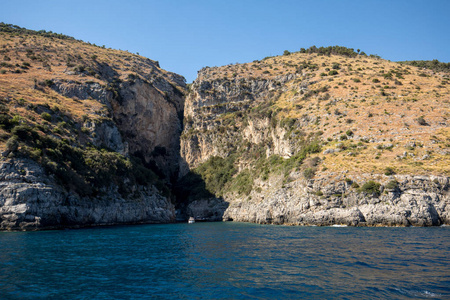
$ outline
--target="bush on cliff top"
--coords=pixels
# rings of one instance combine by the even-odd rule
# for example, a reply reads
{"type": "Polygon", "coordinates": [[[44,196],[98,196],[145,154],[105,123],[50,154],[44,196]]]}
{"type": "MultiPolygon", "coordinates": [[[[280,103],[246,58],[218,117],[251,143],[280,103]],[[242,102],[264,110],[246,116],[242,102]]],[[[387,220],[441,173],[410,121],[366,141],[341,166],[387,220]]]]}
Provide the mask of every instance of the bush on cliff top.
{"type": "Polygon", "coordinates": [[[340,55],[348,57],[355,57],[358,55],[366,56],[365,52],[360,52],[360,50],[355,51],[353,48],[349,48],[341,46],[337,46],[321,47],[317,48],[316,46],[311,46],[310,48],[306,49],[302,48],[300,49],[300,53],[315,53],[323,55],[329,55],[333,54],[336,55],[340,55]]]}
{"type": "Polygon", "coordinates": [[[441,72],[445,72],[449,73],[450,71],[450,61],[449,63],[441,62],[435,59],[436,60],[428,61],[403,61],[399,63],[414,66],[420,68],[425,68],[430,69],[434,71],[441,72]]]}
{"type": "Polygon", "coordinates": [[[38,35],[46,37],[62,39],[67,40],[76,40],[73,37],[62,34],[54,33],[51,31],[40,30],[38,31],[31,30],[17,26],[17,25],[2,23],[4,22],[0,22],[0,32],[6,32],[12,34],[19,34],[24,35],[22,34],[38,35]]]}

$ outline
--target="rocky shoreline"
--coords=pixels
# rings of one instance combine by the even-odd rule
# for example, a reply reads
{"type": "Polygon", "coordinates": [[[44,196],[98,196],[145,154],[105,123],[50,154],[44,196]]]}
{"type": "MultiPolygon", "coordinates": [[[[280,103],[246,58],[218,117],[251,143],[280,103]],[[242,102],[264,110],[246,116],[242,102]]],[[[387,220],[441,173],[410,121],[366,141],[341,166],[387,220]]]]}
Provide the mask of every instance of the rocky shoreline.
{"type": "Polygon", "coordinates": [[[175,221],[175,212],[174,207],[166,197],[161,196],[153,186],[136,186],[134,194],[124,198],[117,190],[117,187],[110,187],[97,197],[82,197],[66,191],[56,183],[54,179],[46,175],[42,167],[29,159],[14,159],[0,163],[0,230],[16,231],[21,230],[35,230],[56,229],[143,223],[167,223],[175,221]]]}
{"type": "MultiPolygon", "coordinates": [[[[342,225],[351,226],[431,226],[450,225],[450,207],[449,178],[432,176],[379,176],[384,179],[384,184],[379,186],[382,194],[378,195],[361,192],[352,187],[352,180],[333,181],[329,178],[325,178],[292,182],[281,188],[272,189],[268,188],[258,193],[254,191],[248,197],[244,199],[228,194],[222,199],[209,199],[192,203],[191,211],[204,218],[215,216],[212,220],[217,220],[220,215],[224,221],[250,222],[262,224],[320,226],[342,225]],[[388,184],[395,181],[398,185],[388,184]]],[[[277,183],[272,182],[268,185],[277,183]]]]}
{"type": "MultiPolygon", "coordinates": [[[[274,188],[282,182],[280,178],[261,184],[261,189],[252,191],[248,197],[242,198],[232,193],[226,194],[224,198],[199,199],[190,203],[183,214],[210,221],[231,221],[281,225],[320,226],[342,225],[349,226],[431,226],[450,225],[450,181],[448,177],[426,176],[408,176],[404,175],[388,176],[380,175],[380,195],[370,194],[359,191],[352,187],[356,179],[328,178],[321,178],[313,180],[299,180],[274,188]],[[391,185],[395,181],[397,185],[391,185]]],[[[112,187],[101,196],[95,197],[81,197],[65,191],[37,164],[31,160],[13,159],[0,163],[0,219],[0,230],[39,230],[134,224],[169,223],[177,221],[175,207],[166,197],[161,196],[154,187],[137,186],[133,197],[125,198],[112,187]]]]}

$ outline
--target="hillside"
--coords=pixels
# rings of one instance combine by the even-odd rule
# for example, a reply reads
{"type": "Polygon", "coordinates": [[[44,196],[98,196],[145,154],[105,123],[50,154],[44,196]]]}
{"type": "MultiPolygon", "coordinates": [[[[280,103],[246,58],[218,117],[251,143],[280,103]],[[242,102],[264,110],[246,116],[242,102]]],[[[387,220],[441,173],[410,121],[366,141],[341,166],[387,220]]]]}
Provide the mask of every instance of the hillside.
{"type": "Polygon", "coordinates": [[[0,22],[0,230],[27,230],[113,224],[171,222],[193,216],[210,220],[231,220],[275,224],[380,226],[425,226],[450,224],[450,128],[450,76],[448,64],[435,61],[392,62],[345,47],[311,48],[241,64],[203,68],[194,82],[187,86],[182,76],[161,69],[157,61],[124,51],[110,49],[51,32],[29,30],[0,22]]]}
{"type": "MultiPolygon", "coordinates": [[[[225,218],[266,223],[319,224],[348,223],[400,225],[415,224],[438,224],[447,218],[430,211],[428,221],[419,222],[408,217],[418,199],[404,196],[402,204],[406,209],[389,212],[402,196],[411,192],[411,183],[420,178],[424,179],[422,193],[434,192],[441,195],[437,210],[446,210],[441,199],[447,199],[448,179],[450,172],[450,130],[448,125],[450,114],[450,74],[421,68],[402,63],[391,62],[342,47],[312,48],[295,53],[285,52],[283,56],[271,57],[249,63],[202,69],[190,87],[185,106],[185,127],[181,139],[181,153],[186,162],[184,182],[198,183],[190,196],[191,200],[210,196],[223,197],[226,204],[225,218]],[[377,210],[368,203],[386,202],[385,215],[368,220],[367,214],[377,210]],[[357,217],[354,222],[335,215],[355,213],[357,217]],[[367,205],[362,218],[359,206],[367,205]],[[202,189],[198,177],[204,180],[206,189],[202,189]]],[[[430,204],[424,201],[425,211],[430,204]]]]}
{"type": "Polygon", "coordinates": [[[16,228],[97,224],[123,222],[156,222],[173,220],[174,212],[170,200],[170,186],[178,173],[179,141],[184,102],[185,82],[183,77],[160,68],[158,62],[124,51],[109,49],[83,42],[67,36],[43,31],[36,32],[15,26],[0,23],[0,149],[3,157],[0,192],[2,223],[1,228],[16,228]],[[46,203],[47,209],[40,208],[39,202],[50,194],[54,197],[46,203]],[[135,211],[126,215],[127,204],[135,211]]]}

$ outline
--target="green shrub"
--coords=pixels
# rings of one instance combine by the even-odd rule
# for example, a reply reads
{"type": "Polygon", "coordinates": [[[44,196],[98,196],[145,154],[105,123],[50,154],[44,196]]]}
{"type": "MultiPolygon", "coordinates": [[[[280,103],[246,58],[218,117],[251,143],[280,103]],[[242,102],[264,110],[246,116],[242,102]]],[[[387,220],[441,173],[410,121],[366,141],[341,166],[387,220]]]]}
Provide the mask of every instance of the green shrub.
{"type": "Polygon", "coordinates": [[[392,73],[390,72],[383,74],[383,77],[386,79],[392,79],[392,73]]]}
{"type": "Polygon", "coordinates": [[[230,156],[225,159],[217,156],[214,156],[209,158],[206,162],[202,164],[193,171],[197,174],[205,181],[206,189],[210,192],[217,195],[222,195],[224,189],[227,183],[231,180],[233,176],[237,171],[234,166],[234,157],[230,156]]]}
{"type": "Polygon", "coordinates": [[[76,66],[75,66],[73,70],[76,72],[77,72],[81,73],[85,71],[85,66],[83,65],[78,65],[76,66]]]}
{"type": "Polygon", "coordinates": [[[285,128],[289,130],[290,129],[293,127],[296,121],[296,119],[292,118],[285,118],[281,120],[280,125],[280,126],[285,128]]]}
{"type": "Polygon", "coordinates": [[[33,142],[39,139],[39,136],[37,132],[27,125],[16,125],[11,131],[12,134],[22,141],[29,141],[33,142]]]}
{"type": "Polygon", "coordinates": [[[425,126],[428,125],[428,124],[424,118],[425,117],[421,116],[415,120],[417,121],[419,125],[425,126]]]}
{"type": "Polygon", "coordinates": [[[332,76],[333,75],[337,75],[338,73],[339,72],[335,70],[331,70],[328,72],[329,73],[327,74],[332,76]]]}
{"type": "Polygon", "coordinates": [[[395,174],[395,173],[394,169],[390,167],[386,167],[385,169],[385,173],[383,173],[387,176],[395,174]]]}
{"type": "Polygon", "coordinates": [[[53,133],[58,134],[62,134],[63,132],[63,130],[59,127],[54,127],[53,129],[53,133]]]}
{"type": "Polygon", "coordinates": [[[0,113],[0,128],[7,130],[9,130],[18,124],[19,124],[19,120],[20,121],[18,117],[15,117],[11,118],[8,114],[0,113]]]}
{"type": "Polygon", "coordinates": [[[45,120],[46,121],[51,122],[52,118],[52,117],[49,113],[45,112],[44,111],[41,115],[41,118],[45,120]]]}
{"type": "Polygon", "coordinates": [[[249,195],[252,190],[253,184],[252,174],[250,170],[246,169],[238,174],[233,180],[232,186],[231,188],[236,191],[237,191],[239,195],[249,195]]]}
{"type": "Polygon", "coordinates": [[[321,151],[321,147],[318,141],[314,141],[312,142],[303,148],[301,152],[305,154],[310,154],[319,153],[321,151]]]}
{"type": "Polygon", "coordinates": [[[17,149],[19,145],[17,136],[12,136],[7,140],[6,145],[7,150],[12,151],[18,150],[17,149]]]}
{"type": "MultiPolygon", "coordinates": [[[[83,196],[93,195],[100,192],[103,187],[107,187],[111,185],[118,187],[119,192],[126,198],[133,192],[131,189],[135,184],[145,185],[154,184],[165,196],[170,194],[167,188],[151,170],[143,166],[141,161],[132,157],[127,158],[115,152],[108,151],[104,149],[90,148],[85,149],[70,145],[66,139],[57,139],[52,137],[39,135],[39,133],[28,125],[17,125],[11,131],[12,136],[7,144],[12,151],[20,146],[18,155],[29,157],[42,165],[49,174],[53,174],[60,184],[68,190],[83,196]]],[[[63,128],[66,124],[62,121],[59,125],[63,128]]]]}
{"type": "Polygon", "coordinates": [[[364,184],[359,190],[361,192],[378,196],[380,195],[380,189],[381,185],[374,181],[370,180],[365,183],[364,184]]]}
{"type": "Polygon", "coordinates": [[[431,61],[404,61],[399,63],[415,66],[421,68],[427,68],[435,71],[442,72],[450,72],[450,63],[440,62],[436,59],[431,61]]]}
{"type": "Polygon", "coordinates": [[[340,64],[335,62],[335,63],[332,64],[332,69],[336,70],[340,69],[340,64]]]}
{"type": "Polygon", "coordinates": [[[303,172],[303,174],[306,179],[310,179],[314,177],[315,173],[315,169],[311,168],[306,168],[303,172]]]}
{"type": "Polygon", "coordinates": [[[388,182],[385,186],[385,188],[390,190],[394,190],[398,188],[398,182],[396,180],[392,180],[388,182]]]}
{"type": "MultiPolygon", "coordinates": [[[[347,57],[354,57],[358,56],[358,55],[357,51],[356,53],[353,48],[348,48],[340,46],[319,47],[319,48],[315,46],[311,46],[311,47],[307,49],[303,48],[300,49],[300,53],[316,53],[320,55],[331,55],[331,54],[344,56],[347,57]]],[[[364,52],[362,52],[358,54],[361,56],[366,55],[364,52]]]]}

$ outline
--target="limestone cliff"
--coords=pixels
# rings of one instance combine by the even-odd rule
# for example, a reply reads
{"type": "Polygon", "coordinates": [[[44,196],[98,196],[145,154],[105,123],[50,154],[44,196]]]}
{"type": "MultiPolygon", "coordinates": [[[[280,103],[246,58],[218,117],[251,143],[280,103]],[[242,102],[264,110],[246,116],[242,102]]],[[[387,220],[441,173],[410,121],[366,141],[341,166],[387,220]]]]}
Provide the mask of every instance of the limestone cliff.
{"type": "Polygon", "coordinates": [[[171,202],[171,186],[177,177],[179,169],[179,137],[181,132],[184,103],[185,81],[183,77],[163,70],[158,62],[124,51],[113,50],[82,42],[67,36],[44,32],[38,32],[0,23],[0,38],[4,60],[0,77],[0,149],[2,153],[0,173],[0,230],[21,230],[132,223],[170,222],[175,220],[174,208],[171,202]]]}
{"type": "MultiPolygon", "coordinates": [[[[184,78],[175,74],[171,74],[171,78],[175,79],[179,87],[169,81],[159,77],[150,82],[138,78],[128,81],[117,83],[111,88],[81,83],[68,82],[53,80],[51,88],[63,95],[71,98],[76,97],[80,100],[94,99],[106,106],[103,112],[104,118],[93,122],[88,120],[83,123],[83,127],[88,128],[90,132],[89,137],[94,145],[111,149],[125,155],[129,153],[143,158],[146,164],[152,164],[157,171],[162,173],[169,180],[177,177],[178,171],[179,149],[179,138],[182,127],[181,120],[183,112],[184,98],[183,90],[184,86],[184,78]]],[[[108,78],[107,81],[111,82],[116,78],[108,78]]]]}
{"type": "Polygon", "coordinates": [[[175,215],[173,206],[167,198],[162,196],[154,186],[135,185],[131,187],[134,191],[131,197],[124,197],[118,190],[117,186],[105,187],[105,191],[97,196],[83,197],[75,193],[67,191],[53,178],[48,176],[43,168],[34,161],[26,159],[13,159],[0,163],[0,230],[26,230],[72,228],[83,226],[147,223],[162,223],[174,221],[175,215]]]}
{"type": "Polygon", "coordinates": [[[181,154],[184,162],[181,181],[193,187],[190,195],[186,197],[187,210],[192,214],[214,219],[219,215],[228,220],[281,224],[393,226],[425,226],[449,224],[449,157],[448,144],[450,133],[448,129],[449,103],[449,75],[386,61],[374,56],[359,55],[351,49],[344,49],[345,53],[322,55],[309,51],[264,59],[250,63],[202,69],[189,89],[185,104],[185,127],[181,137],[181,154]]]}
{"type": "Polygon", "coordinates": [[[428,226],[450,224],[450,212],[449,181],[448,177],[418,176],[379,176],[378,180],[382,183],[383,193],[362,193],[351,187],[354,180],[372,180],[375,176],[364,174],[362,176],[348,177],[343,173],[333,178],[322,178],[315,180],[304,180],[291,182],[275,189],[267,187],[262,182],[259,192],[251,192],[248,199],[239,199],[232,196],[224,198],[230,202],[223,219],[268,224],[315,225],[384,226],[428,226]]]}

